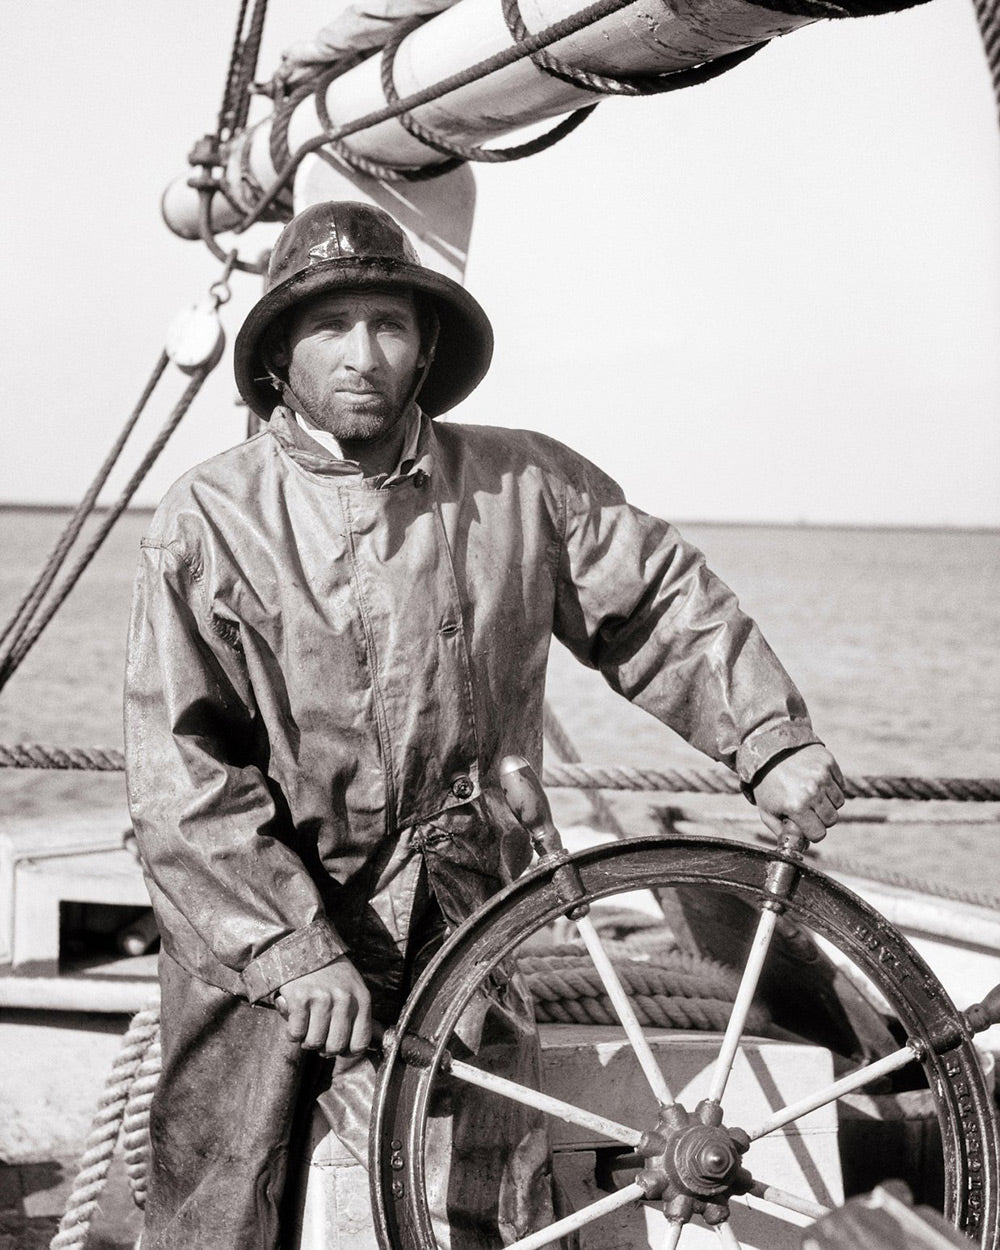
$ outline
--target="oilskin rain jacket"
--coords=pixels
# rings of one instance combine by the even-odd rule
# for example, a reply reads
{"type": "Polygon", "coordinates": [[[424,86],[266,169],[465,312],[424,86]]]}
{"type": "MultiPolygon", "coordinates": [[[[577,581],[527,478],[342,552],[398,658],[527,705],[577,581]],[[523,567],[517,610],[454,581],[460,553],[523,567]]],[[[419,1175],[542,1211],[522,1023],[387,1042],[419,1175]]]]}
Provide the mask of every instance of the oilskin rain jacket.
{"type": "MultiPolygon", "coordinates": [[[[817,741],[798,691],[735,598],[671,526],[627,504],[619,487],[587,460],[548,437],[531,432],[422,421],[415,459],[388,478],[362,479],[329,455],[279,408],[264,432],[193,470],[170,490],[143,540],[130,636],[126,697],[126,742],[130,804],[167,962],[175,1005],[193,994],[204,1033],[207,994],[222,1012],[268,1003],[281,985],[347,952],[372,989],[377,1016],[392,1020],[412,974],[411,923],[424,923],[429,903],[453,926],[525,868],[531,848],[498,789],[498,761],[514,752],[541,767],[543,688],[550,639],[555,636],[618,691],[748,782],[777,753],[817,741]]],[[[256,1228],[280,1191],[281,1161],[248,1179],[256,1228]]],[[[197,1081],[235,1073],[236,1041],[202,1063],[197,1081]]],[[[163,1066],[166,1075],[190,1062],[196,1032],[177,1039],[163,1066]]],[[[287,1125],[261,1130],[261,1155],[278,1151],[287,1125]]],[[[182,1226],[149,1247],[198,1243],[182,1226]]],[[[169,1133],[165,1106],[153,1141],[169,1133]]],[[[194,1198],[178,1195],[174,1207],[193,1210],[194,1198]]],[[[205,1113],[174,1103],[176,1115],[205,1113]]]]}

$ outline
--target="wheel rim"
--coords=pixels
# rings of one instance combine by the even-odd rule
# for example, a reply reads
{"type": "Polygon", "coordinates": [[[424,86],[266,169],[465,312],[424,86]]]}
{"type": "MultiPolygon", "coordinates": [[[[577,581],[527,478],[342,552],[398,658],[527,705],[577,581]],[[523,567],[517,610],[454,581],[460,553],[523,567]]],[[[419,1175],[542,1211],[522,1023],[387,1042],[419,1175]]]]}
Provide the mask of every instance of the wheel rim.
{"type": "MultiPolygon", "coordinates": [[[[470,918],[437,955],[410,996],[380,1073],[373,1116],[371,1160],[372,1197],[377,1232],[382,1250],[423,1250],[436,1245],[427,1204],[423,1138],[430,1095],[455,1024],[486,975],[534,933],[580,906],[621,893],[664,886],[695,886],[722,890],[747,900],[767,916],[775,872],[791,874],[789,892],[779,909],[834,945],[866,974],[887,1000],[924,1067],[941,1132],[945,1180],[945,1215],[982,1247],[994,1245],[997,1222],[997,1178],[1000,1149],[990,1093],[963,1020],[929,968],[898,931],[849,890],[778,853],[716,840],[650,838],[614,843],[538,865],[470,918]],[[406,1056],[414,1035],[426,1040],[421,1067],[406,1056]]],[[[631,1201],[655,1191],[679,1212],[677,1228],[667,1224],[664,1245],[675,1244],[692,1205],[678,1198],[679,1191],[694,1193],[696,1211],[720,1197],[724,1208],[739,1170],[737,1135],[724,1127],[724,1113],[681,1107],[661,1154],[646,1153],[655,1177],[631,1201]],[[722,1175],[709,1183],[705,1170],[722,1175]]],[[[723,1109],[727,1074],[721,1053],[713,1086],[723,1109]]],[[[652,1093],[650,1123],[636,1127],[647,1131],[661,1116],[652,1093]]],[[[720,1240],[734,1237],[729,1229],[719,1225],[720,1240]]],[[[766,961],[768,934],[758,935],[766,961]]],[[[721,1049],[734,1048],[727,1030],[721,1049]]],[[[743,1031],[736,1026],[735,1046],[743,1031]]]]}

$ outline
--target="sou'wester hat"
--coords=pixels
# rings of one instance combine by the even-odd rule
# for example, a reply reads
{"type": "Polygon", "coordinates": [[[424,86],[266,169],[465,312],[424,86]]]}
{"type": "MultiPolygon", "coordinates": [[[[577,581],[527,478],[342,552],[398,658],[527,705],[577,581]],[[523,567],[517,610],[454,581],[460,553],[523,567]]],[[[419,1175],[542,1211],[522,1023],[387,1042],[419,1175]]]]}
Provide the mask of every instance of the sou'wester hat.
{"type": "Polygon", "coordinates": [[[276,320],[289,309],[318,294],[340,288],[395,287],[419,292],[433,304],[439,324],[436,348],[416,399],[430,417],[445,413],[470,394],[486,374],[493,354],[492,326],[480,305],[459,283],[423,265],[403,230],[387,212],[373,205],[348,201],[330,201],[307,207],[286,226],[276,242],[269,263],[266,292],[249,313],[237,337],[234,349],[234,369],[239,392],[255,414],[266,420],[282,397],[271,378],[262,353],[266,334],[276,320]]]}

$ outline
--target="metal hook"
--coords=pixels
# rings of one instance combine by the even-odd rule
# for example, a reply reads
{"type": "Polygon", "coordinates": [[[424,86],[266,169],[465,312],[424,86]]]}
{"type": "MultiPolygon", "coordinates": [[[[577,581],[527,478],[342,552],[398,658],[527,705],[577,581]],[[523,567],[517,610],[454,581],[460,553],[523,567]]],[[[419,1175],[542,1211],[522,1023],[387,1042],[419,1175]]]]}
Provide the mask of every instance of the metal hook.
{"type": "Polygon", "coordinates": [[[225,258],[225,263],[221,277],[209,286],[209,294],[216,308],[228,302],[232,296],[229,280],[238,258],[237,249],[232,249],[225,258]]]}

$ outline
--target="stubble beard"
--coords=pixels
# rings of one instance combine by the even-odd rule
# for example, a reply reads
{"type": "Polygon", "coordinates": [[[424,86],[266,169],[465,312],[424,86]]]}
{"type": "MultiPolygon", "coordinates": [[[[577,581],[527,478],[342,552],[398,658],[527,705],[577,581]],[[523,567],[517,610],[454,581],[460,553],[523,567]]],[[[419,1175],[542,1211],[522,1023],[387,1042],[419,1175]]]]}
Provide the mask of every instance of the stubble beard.
{"type": "Polygon", "coordinates": [[[404,415],[406,400],[387,397],[384,393],[378,392],[358,397],[354,400],[343,392],[311,393],[305,394],[297,394],[307,417],[316,426],[332,435],[338,442],[363,443],[382,438],[395,428],[404,415]]]}

